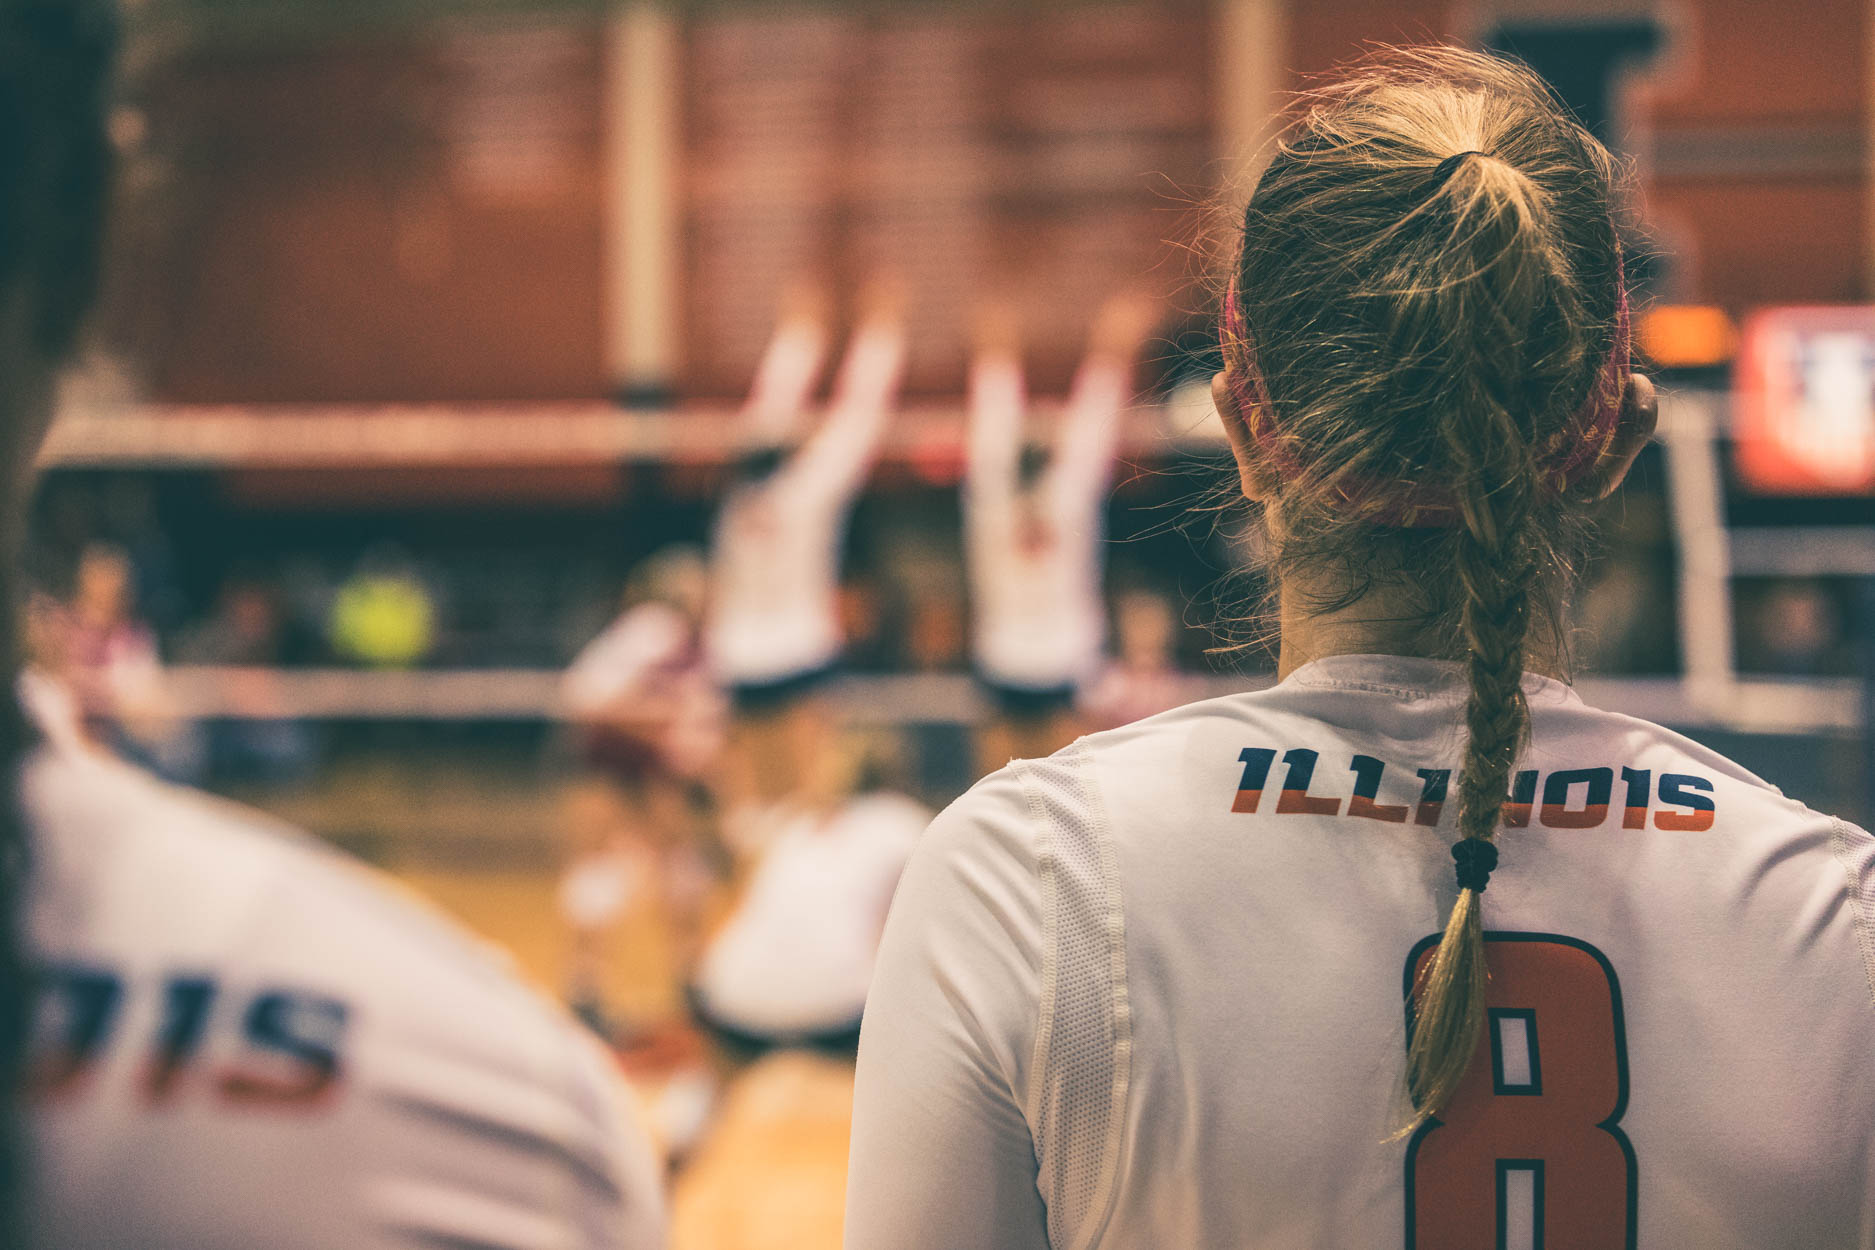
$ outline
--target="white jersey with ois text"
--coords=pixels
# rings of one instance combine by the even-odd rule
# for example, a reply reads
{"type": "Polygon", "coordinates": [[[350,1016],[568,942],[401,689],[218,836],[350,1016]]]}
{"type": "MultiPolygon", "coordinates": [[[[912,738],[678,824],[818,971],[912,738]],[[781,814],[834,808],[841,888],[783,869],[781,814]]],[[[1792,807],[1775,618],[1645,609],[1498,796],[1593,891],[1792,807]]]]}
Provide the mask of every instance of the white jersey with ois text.
{"type": "Polygon", "coordinates": [[[1497,868],[1482,899],[1489,965],[1488,1026],[1463,1087],[1437,1120],[1401,1141],[1408,990],[1454,904],[1455,770],[1462,757],[1463,668],[1434,660],[1344,655],[1305,665],[1272,689],[1202,702],[1087,739],[1046,760],[1019,762],[983,781],[934,822],[904,875],[885,936],[861,1040],[846,1239],[854,1250],[1135,1247],[1317,1249],[1788,1250],[1875,1246],[1875,996],[1871,992],[1875,843],[1862,831],[1806,808],[1726,759],[1657,725],[1585,706],[1565,684],[1528,676],[1534,739],[1516,766],[1497,868]]]}
{"type": "Polygon", "coordinates": [[[414,1250],[446,1246],[498,1250],[645,1250],[662,1244],[661,1172],[610,1059],[592,1037],[503,968],[492,952],[345,857],[228,804],[164,785],[88,751],[41,749],[29,760],[21,783],[33,848],[28,940],[42,973],[33,1050],[30,1149],[36,1250],[136,1245],[141,1250],[414,1250]]]}

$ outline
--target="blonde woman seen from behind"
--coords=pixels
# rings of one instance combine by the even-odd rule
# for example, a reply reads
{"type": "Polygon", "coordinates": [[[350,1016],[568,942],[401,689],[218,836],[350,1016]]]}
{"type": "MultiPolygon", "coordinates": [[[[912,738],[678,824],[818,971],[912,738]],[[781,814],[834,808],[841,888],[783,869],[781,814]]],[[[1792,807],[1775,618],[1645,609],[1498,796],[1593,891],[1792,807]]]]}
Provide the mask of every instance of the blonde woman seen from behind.
{"type": "Polygon", "coordinates": [[[1733,762],[1660,726],[1586,706],[1570,686],[1559,620],[1586,507],[1616,489],[1653,430],[1653,388],[1631,369],[1611,158],[1525,69],[1478,53],[1441,48],[1376,53],[1307,96],[1248,204],[1221,329],[1227,363],[1214,388],[1248,497],[1268,533],[1281,638],[1278,685],[1180,708],[994,773],[937,819],[905,872],[887,928],[861,1039],[846,1237],[854,1249],[1127,1247],[1746,1250],[1875,1244],[1875,1011],[1864,913],[1875,904],[1875,844],[1864,832],[1801,806],[1733,762]]]}

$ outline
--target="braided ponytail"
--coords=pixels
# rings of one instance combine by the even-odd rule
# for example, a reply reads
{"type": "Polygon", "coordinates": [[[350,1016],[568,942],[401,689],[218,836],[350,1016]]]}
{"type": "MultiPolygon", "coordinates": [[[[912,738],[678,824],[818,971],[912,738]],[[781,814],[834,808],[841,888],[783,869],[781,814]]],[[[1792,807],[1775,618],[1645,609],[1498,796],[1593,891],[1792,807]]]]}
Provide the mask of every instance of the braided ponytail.
{"type": "Polygon", "coordinates": [[[1521,679],[1532,638],[1560,649],[1566,584],[1586,527],[1557,482],[1603,453],[1613,427],[1606,384],[1626,366],[1619,248],[1613,222],[1613,160],[1529,71],[1507,60],[1454,48],[1383,49],[1308,93],[1245,209],[1242,246],[1226,307],[1226,383],[1237,390],[1268,526],[1266,546],[1285,609],[1328,613],[1370,602],[1367,643],[1395,652],[1460,660],[1467,680],[1457,843],[1452,849],[1461,887],[1437,947],[1414,986],[1405,1080],[1414,1108],[1409,1133],[1446,1106],[1463,1079],[1483,1033],[1486,971],[1480,894],[1496,857],[1496,830],[1530,719],[1521,679]]]}
{"type": "MultiPolygon", "coordinates": [[[[1472,332],[1462,341],[1470,357],[1453,374],[1457,394],[1441,431],[1453,466],[1460,523],[1453,554],[1460,590],[1459,617],[1469,689],[1465,712],[1467,743],[1459,779],[1459,827],[1462,838],[1492,843],[1517,756],[1528,739],[1529,715],[1522,679],[1537,560],[1529,536],[1536,478],[1530,428],[1512,413],[1527,360],[1531,319],[1557,275],[1536,189],[1517,169],[1487,155],[1462,161],[1445,193],[1468,197],[1457,218],[1466,224],[1471,273],[1442,293],[1472,332]]],[[[1438,946],[1417,988],[1415,1020],[1408,1048],[1407,1081],[1416,1110],[1413,1128],[1446,1104],[1465,1074],[1484,1027],[1485,976],[1480,888],[1461,888],[1438,946]]]]}

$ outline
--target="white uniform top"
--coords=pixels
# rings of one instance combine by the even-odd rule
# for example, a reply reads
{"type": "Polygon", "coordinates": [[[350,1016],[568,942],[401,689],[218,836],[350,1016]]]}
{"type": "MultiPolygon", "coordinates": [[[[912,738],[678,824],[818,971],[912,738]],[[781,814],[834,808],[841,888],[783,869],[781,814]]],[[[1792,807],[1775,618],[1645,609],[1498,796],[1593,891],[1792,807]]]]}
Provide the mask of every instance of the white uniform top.
{"type": "MultiPolygon", "coordinates": [[[[826,417],[815,432],[768,479],[732,487],[720,510],[712,545],[712,607],[704,638],[711,671],[728,685],[750,685],[782,681],[828,665],[838,658],[842,642],[837,603],[840,555],[846,517],[872,464],[898,382],[905,353],[903,335],[895,326],[862,327],[849,348],[826,417]]],[[[773,429],[775,413],[801,409],[818,370],[793,358],[821,350],[819,337],[785,333],[772,344],[747,419],[758,430],[773,429]]]]}
{"type": "Polygon", "coordinates": [[[881,930],[897,879],[932,813],[917,802],[899,794],[875,793],[851,799],[829,816],[800,810],[770,813],[774,823],[748,887],[731,919],[713,939],[699,965],[695,986],[711,1019],[749,1033],[782,1038],[849,1029],[859,1017],[873,973],[881,930]]]}
{"type": "Polygon", "coordinates": [[[576,717],[600,714],[612,703],[645,687],[659,675],[685,666],[691,644],[691,626],[684,614],[667,603],[650,601],[632,606],[582,648],[561,678],[562,704],[576,717]]]}
{"type": "Polygon", "coordinates": [[[978,672],[999,685],[1038,690],[1079,684],[1096,674],[1106,638],[1106,606],[1102,596],[1104,505],[1131,374],[1126,361],[1103,355],[1090,356],[1079,370],[1056,439],[1057,452],[1025,505],[1017,477],[1026,402],[1020,364],[1010,355],[980,357],[972,371],[964,501],[968,563],[973,599],[973,652],[978,672]],[[1031,521],[1024,523],[1025,507],[1033,509],[1031,521]]]}
{"type": "Polygon", "coordinates": [[[1226,1247],[1457,1250],[1510,1246],[1731,1250],[1875,1245],[1874,842],[1866,833],[1806,809],[1726,759],[1652,723],[1587,707],[1561,682],[1527,677],[1534,728],[1483,907],[1492,972],[1486,1040],[1444,1122],[1406,1142],[1385,1140],[1401,1123],[1407,962],[1441,931],[1454,900],[1455,802],[1432,806],[1461,753],[1462,669],[1434,660],[1347,655],[1307,664],[1271,690],[1202,702],[1081,741],[1048,760],[1016,763],[982,782],[935,821],[905,873],[885,935],[860,1047],[846,1245],[857,1248],[1226,1247]]]}
{"type": "Polygon", "coordinates": [[[492,952],[354,863],[230,805],[169,787],[96,755],[40,750],[23,773],[23,796],[34,838],[28,938],[46,977],[38,1011],[31,1145],[39,1250],[76,1250],[133,1243],[144,1250],[372,1250],[448,1246],[534,1250],[662,1245],[660,1170],[610,1060],[591,1037],[502,968],[492,952]]]}
{"type": "Polygon", "coordinates": [[[659,764],[680,777],[700,778],[720,751],[724,734],[724,700],[693,641],[693,627],[688,617],[670,604],[651,600],[631,607],[579,651],[561,679],[561,705],[575,719],[604,721],[617,705],[630,698],[661,698],[672,703],[667,723],[646,727],[659,764]]]}

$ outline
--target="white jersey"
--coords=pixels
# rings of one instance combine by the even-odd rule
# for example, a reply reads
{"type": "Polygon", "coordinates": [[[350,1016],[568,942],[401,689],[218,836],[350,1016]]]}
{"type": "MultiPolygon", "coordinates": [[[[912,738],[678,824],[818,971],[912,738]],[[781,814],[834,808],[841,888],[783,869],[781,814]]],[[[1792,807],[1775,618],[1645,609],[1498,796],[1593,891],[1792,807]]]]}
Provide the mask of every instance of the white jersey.
{"type": "Polygon", "coordinates": [[[515,979],[486,948],[345,858],[217,800],[173,789],[96,755],[40,750],[23,772],[23,798],[34,840],[28,939],[44,975],[37,1018],[30,1148],[38,1249],[64,1250],[133,1244],[146,1250],[383,1250],[439,1246],[649,1248],[662,1244],[661,1173],[608,1055],[570,1019],[515,979]]]}
{"type": "Polygon", "coordinates": [[[724,733],[724,698],[705,668],[691,620],[670,604],[650,600],[631,607],[581,649],[561,679],[561,704],[571,717],[603,732],[618,732],[611,718],[623,710],[628,716],[634,708],[622,704],[662,706],[665,720],[649,724],[607,749],[602,743],[597,754],[620,762],[643,759],[681,777],[700,778],[721,749],[724,733]]]}
{"type": "Polygon", "coordinates": [[[973,652],[979,673],[1000,685],[1039,690],[1078,684],[1091,678],[1099,666],[1106,636],[1106,605],[1102,595],[1104,506],[1130,375],[1127,361],[1102,355],[1090,356],[1078,373],[1056,440],[1058,451],[1028,500],[1023,499],[1017,477],[1026,402],[1020,365],[1012,356],[992,355],[978,360],[972,373],[964,500],[967,554],[973,601],[973,652]]]}
{"type": "Polygon", "coordinates": [[[1563,683],[1528,676],[1534,740],[1519,762],[1484,908],[1490,1025],[1464,1086],[1439,1120],[1402,1142],[1406,990],[1454,904],[1455,770],[1462,756],[1463,668],[1443,661],[1348,655],[1307,664],[1271,690],[1203,702],[1087,739],[1044,761],[1019,762],[983,781],[935,822],[905,873],[884,940],[860,1049],[846,1239],[851,1248],[1349,1247],[1756,1250],[1875,1246],[1875,997],[1871,991],[1875,840],[1807,809],[1719,755],[1651,723],[1586,707],[1563,683]]]}
{"type": "MultiPolygon", "coordinates": [[[[728,685],[754,685],[781,681],[830,665],[843,646],[837,603],[841,547],[847,515],[874,459],[901,372],[905,349],[902,333],[893,326],[862,327],[848,350],[827,416],[816,431],[768,478],[732,487],[720,510],[712,543],[712,607],[704,644],[712,672],[728,685]]],[[[759,429],[774,425],[771,414],[803,406],[817,369],[799,365],[791,356],[819,350],[818,339],[783,334],[772,348],[747,420],[759,429]],[[778,353],[791,358],[778,365],[772,358],[778,353]],[[776,396],[776,387],[798,392],[776,396]]]]}
{"type": "Polygon", "coordinates": [[[851,799],[830,815],[800,810],[774,811],[756,869],[734,914],[709,945],[699,967],[694,987],[711,1019],[748,1033],[780,1038],[849,1029],[859,1017],[873,973],[881,931],[898,877],[930,816],[929,809],[902,795],[876,792],[851,799]]]}
{"type": "Polygon", "coordinates": [[[573,716],[597,716],[615,702],[660,683],[660,679],[689,667],[692,633],[690,622],[680,611],[666,603],[653,601],[634,605],[582,648],[562,677],[561,702],[573,716]]]}

